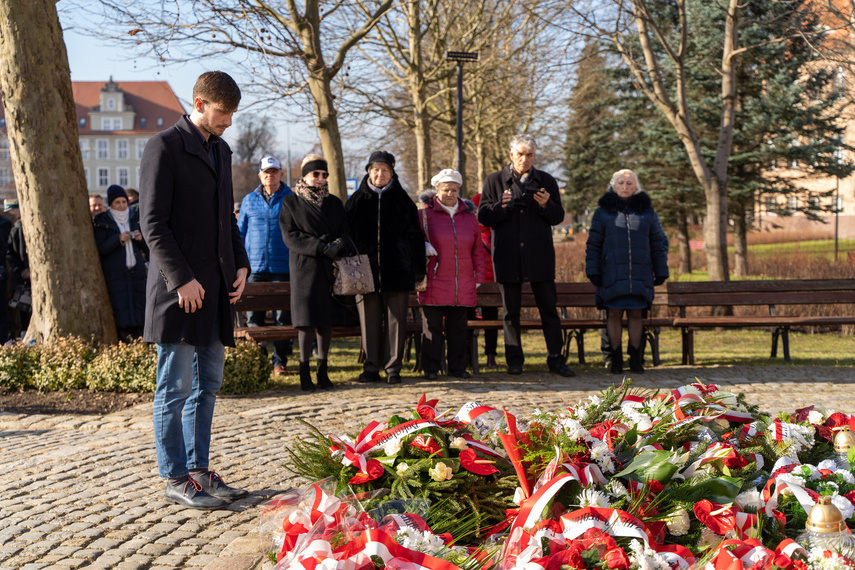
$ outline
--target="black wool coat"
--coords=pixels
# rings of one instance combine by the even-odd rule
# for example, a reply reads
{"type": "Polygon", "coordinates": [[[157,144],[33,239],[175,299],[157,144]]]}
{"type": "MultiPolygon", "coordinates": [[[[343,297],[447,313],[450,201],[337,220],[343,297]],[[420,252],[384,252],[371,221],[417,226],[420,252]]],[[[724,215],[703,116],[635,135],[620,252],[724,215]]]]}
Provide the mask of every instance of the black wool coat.
{"type": "MultiPolygon", "coordinates": [[[[120,240],[121,231],[109,212],[104,212],[97,215],[93,221],[94,234],[117,328],[121,329],[144,326],[146,298],[146,267],[143,253],[147,251],[144,241],[131,240],[137,265],[132,268],[127,268],[125,247],[120,240]]],[[[139,230],[139,221],[135,211],[131,211],[129,222],[131,231],[139,230]]]]}
{"type": "Polygon", "coordinates": [[[625,296],[636,296],[647,301],[649,309],[654,298],[654,277],[666,278],[670,275],[667,263],[667,242],[647,192],[639,192],[624,200],[610,190],[601,197],[591,223],[586,249],[586,276],[601,276],[603,285],[597,288],[598,307],[602,304],[608,307],[610,302],[625,296]]]}
{"type": "MultiPolygon", "coordinates": [[[[338,309],[330,291],[334,280],[332,260],[318,252],[323,246],[349,234],[347,218],[343,204],[338,197],[330,195],[326,197],[319,208],[293,192],[283,199],[279,219],[282,237],[290,252],[291,316],[293,327],[316,327],[333,325],[338,309]]],[[[347,255],[350,249],[348,245],[339,255],[347,255]]]]}
{"type": "Polygon", "coordinates": [[[236,278],[236,268],[251,267],[233,213],[231,151],[225,141],[219,140],[218,169],[212,164],[194,126],[185,115],[174,126],[151,137],[146,144],[141,162],[140,197],[140,222],[144,238],[150,250],[144,339],[149,342],[164,343],[186,342],[197,347],[210,344],[212,331],[217,331],[224,345],[233,346],[234,309],[227,297],[236,278]],[[187,313],[179,307],[177,289],[195,278],[205,290],[202,308],[193,313],[187,313]]]}
{"type": "Polygon", "coordinates": [[[530,172],[527,187],[533,189],[545,188],[550,197],[545,207],[541,208],[532,197],[525,197],[523,190],[514,179],[512,166],[508,165],[500,171],[491,174],[485,179],[478,211],[478,220],[481,225],[492,228],[492,248],[495,280],[500,283],[512,283],[553,281],[555,277],[555,254],[552,236],[552,227],[564,221],[564,212],[557,183],[548,173],[532,168],[530,172]],[[515,207],[502,208],[502,195],[507,188],[513,192],[515,207]]]}
{"type": "Polygon", "coordinates": [[[351,235],[360,254],[368,254],[374,278],[376,292],[402,292],[413,291],[415,283],[423,278],[426,272],[426,261],[424,241],[416,205],[400,184],[395,174],[390,188],[379,194],[369,188],[367,174],[357,190],[347,201],[346,208],[351,235]]]}

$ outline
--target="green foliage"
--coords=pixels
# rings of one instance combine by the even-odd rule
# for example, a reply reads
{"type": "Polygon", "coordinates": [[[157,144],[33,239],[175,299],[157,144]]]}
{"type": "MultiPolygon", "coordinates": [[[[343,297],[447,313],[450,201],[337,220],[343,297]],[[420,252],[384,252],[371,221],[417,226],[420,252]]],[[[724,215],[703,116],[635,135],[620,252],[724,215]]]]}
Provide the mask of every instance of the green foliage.
{"type": "Polygon", "coordinates": [[[86,369],[96,354],[96,350],[92,343],[76,337],[62,337],[40,347],[39,354],[39,366],[33,370],[32,383],[39,391],[58,391],[83,388],[86,382],[86,369]]]}
{"type": "Polygon", "coordinates": [[[90,365],[86,382],[86,387],[93,390],[123,392],[154,392],[156,381],[157,354],[154,345],[142,341],[137,339],[129,344],[120,344],[101,347],[97,355],[90,365]]]}
{"type": "Polygon", "coordinates": [[[21,390],[33,387],[33,375],[39,366],[40,358],[40,351],[38,347],[21,344],[16,344],[0,348],[0,387],[21,390]]]}
{"type": "Polygon", "coordinates": [[[270,360],[257,343],[243,340],[238,340],[235,347],[225,347],[224,381],[219,393],[226,395],[256,393],[267,389],[272,369],[270,360]]]}

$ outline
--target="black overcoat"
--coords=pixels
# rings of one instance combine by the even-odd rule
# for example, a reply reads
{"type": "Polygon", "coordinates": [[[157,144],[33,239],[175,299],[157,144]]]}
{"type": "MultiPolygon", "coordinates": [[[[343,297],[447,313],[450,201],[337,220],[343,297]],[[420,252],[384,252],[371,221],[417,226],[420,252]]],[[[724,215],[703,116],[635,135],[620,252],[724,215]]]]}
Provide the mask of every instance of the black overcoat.
{"type": "Polygon", "coordinates": [[[218,170],[212,164],[195,128],[186,115],[172,127],[153,136],[147,141],[141,162],[140,193],[140,222],[144,238],[150,250],[144,339],[149,342],[164,343],[186,342],[197,347],[210,344],[212,331],[217,330],[223,344],[233,346],[234,307],[229,303],[228,292],[232,291],[237,268],[245,267],[249,272],[249,263],[233,212],[231,151],[225,141],[218,141],[218,170]],[[177,289],[195,278],[205,290],[202,308],[194,313],[187,313],[179,307],[177,289]]]}
{"type": "MultiPolygon", "coordinates": [[[[144,254],[147,250],[144,241],[131,240],[137,265],[129,269],[126,263],[125,247],[120,240],[121,231],[109,211],[98,214],[93,221],[94,235],[109,296],[117,328],[121,329],[143,327],[146,301],[146,269],[144,254]]],[[[129,225],[132,232],[140,229],[137,210],[130,210],[129,225]]]]}
{"type": "Polygon", "coordinates": [[[334,279],[332,261],[319,252],[323,244],[328,244],[349,233],[347,218],[341,200],[335,196],[330,195],[325,198],[320,208],[294,193],[283,198],[279,219],[282,237],[290,252],[291,316],[293,327],[317,327],[333,325],[338,310],[332,297],[331,288],[334,279]]]}
{"type": "Polygon", "coordinates": [[[544,188],[551,196],[543,209],[530,197],[525,197],[522,189],[514,180],[512,168],[510,164],[500,171],[491,174],[485,179],[478,211],[478,220],[482,225],[492,228],[492,256],[495,280],[501,283],[514,283],[551,281],[555,279],[555,254],[552,236],[552,227],[564,221],[564,212],[557,183],[548,173],[531,168],[527,186],[534,189],[544,188]],[[502,197],[505,189],[511,189],[516,206],[502,209],[502,197]]]}
{"type": "Polygon", "coordinates": [[[346,208],[351,235],[360,254],[368,254],[374,278],[376,292],[400,292],[413,291],[415,283],[423,278],[426,272],[426,261],[424,240],[416,205],[400,184],[395,174],[391,187],[379,194],[368,187],[368,175],[363,178],[358,190],[347,200],[346,208]]]}

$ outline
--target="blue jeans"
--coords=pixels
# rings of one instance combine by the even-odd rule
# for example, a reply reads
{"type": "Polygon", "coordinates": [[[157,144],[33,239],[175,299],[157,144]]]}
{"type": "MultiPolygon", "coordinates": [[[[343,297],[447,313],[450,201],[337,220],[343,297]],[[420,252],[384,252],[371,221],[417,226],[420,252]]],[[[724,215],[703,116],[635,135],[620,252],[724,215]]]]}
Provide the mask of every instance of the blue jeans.
{"type": "Polygon", "coordinates": [[[157,384],[153,404],[154,431],[159,474],[163,478],[180,477],[188,474],[190,469],[207,469],[209,465],[209,454],[212,422],[216,395],[223,381],[224,347],[219,338],[219,331],[215,328],[211,344],[198,347],[183,343],[158,344],[157,384]]]}
{"type": "MultiPolygon", "coordinates": [[[[288,356],[292,354],[293,349],[291,340],[283,340],[279,341],[273,341],[274,351],[272,360],[274,367],[279,366],[287,367],[287,362],[288,356]]],[[[252,273],[247,280],[249,282],[290,282],[290,274],[268,273],[252,273]]],[[[247,326],[252,327],[261,326],[265,326],[266,322],[266,311],[247,311],[247,326]]],[[[290,310],[274,310],[273,314],[274,326],[289,326],[291,322],[290,310]]]]}

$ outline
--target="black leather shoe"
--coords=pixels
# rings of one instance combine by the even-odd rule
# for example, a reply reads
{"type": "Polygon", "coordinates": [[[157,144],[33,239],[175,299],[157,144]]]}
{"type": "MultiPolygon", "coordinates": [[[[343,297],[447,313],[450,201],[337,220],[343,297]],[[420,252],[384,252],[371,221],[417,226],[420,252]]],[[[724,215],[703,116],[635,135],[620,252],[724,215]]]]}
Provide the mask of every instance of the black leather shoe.
{"type": "Polygon", "coordinates": [[[557,374],[564,377],[573,377],[576,375],[574,371],[567,366],[566,364],[562,363],[558,363],[549,366],[549,371],[552,373],[557,374]]]}
{"type": "Polygon", "coordinates": [[[400,375],[396,374],[391,374],[387,376],[387,384],[391,385],[400,384],[401,380],[400,375]]]}
{"type": "Polygon", "coordinates": [[[164,495],[167,502],[201,510],[212,510],[222,508],[228,504],[226,500],[212,496],[204,490],[201,484],[191,478],[186,482],[175,486],[167,483],[164,495]]]}
{"type": "Polygon", "coordinates": [[[472,377],[472,376],[468,371],[464,370],[462,371],[449,371],[448,376],[451,377],[464,379],[468,379],[472,377]]]}
{"type": "Polygon", "coordinates": [[[425,379],[430,380],[434,380],[438,379],[438,375],[437,372],[431,371],[425,371],[424,374],[425,379]]]}
{"type": "Polygon", "coordinates": [[[219,499],[228,500],[235,500],[244,497],[248,495],[248,491],[231,487],[225,484],[221,477],[214,471],[208,471],[204,473],[190,473],[192,479],[202,486],[203,490],[210,495],[219,499]]]}
{"type": "Polygon", "coordinates": [[[508,374],[513,375],[521,375],[523,371],[522,366],[513,366],[509,365],[507,370],[508,374]]]}
{"type": "Polygon", "coordinates": [[[358,382],[363,383],[379,382],[381,379],[380,374],[376,372],[372,372],[364,371],[359,376],[357,379],[358,382]]]}

